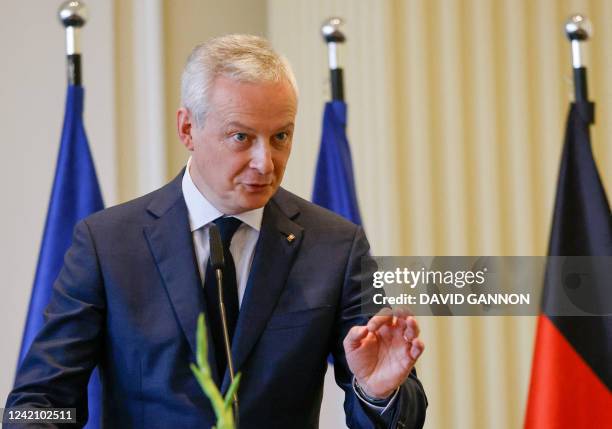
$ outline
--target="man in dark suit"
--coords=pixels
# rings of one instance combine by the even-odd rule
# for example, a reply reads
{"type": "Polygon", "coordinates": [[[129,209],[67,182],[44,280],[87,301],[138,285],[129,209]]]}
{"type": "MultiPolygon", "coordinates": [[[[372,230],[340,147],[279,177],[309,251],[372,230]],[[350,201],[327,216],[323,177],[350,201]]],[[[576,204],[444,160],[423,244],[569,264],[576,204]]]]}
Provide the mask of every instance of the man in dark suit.
{"type": "Polygon", "coordinates": [[[224,393],[230,383],[223,348],[212,269],[207,265],[209,225],[216,223],[221,231],[226,261],[224,292],[234,367],[243,374],[239,392],[241,428],[317,428],[328,353],[333,353],[336,381],[346,394],[344,407],[349,428],[396,427],[415,428],[423,425],[427,400],[412,367],[424,349],[415,319],[383,311],[369,320],[361,311],[362,300],[368,299],[360,284],[373,273],[361,267],[370,265],[369,246],[361,228],[280,188],[291,147],[297,104],[297,88],[289,65],[271,49],[265,40],[254,36],[235,35],[216,38],[193,49],[182,77],[182,106],[177,113],[178,136],[192,155],[185,170],[169,184],[146,196],[93,215],[78,224],[46,314],[47,321],[22,364],[6,406],[75,407],[81,423],[86,416],[86,387],[91,371],[98,365],[103,387],[105,428],[211,427],[215,414],[188,367],[195,359],[195,332],[198,313],[206,313],[210,343],[208,359],[216,382],[224,393]]]}

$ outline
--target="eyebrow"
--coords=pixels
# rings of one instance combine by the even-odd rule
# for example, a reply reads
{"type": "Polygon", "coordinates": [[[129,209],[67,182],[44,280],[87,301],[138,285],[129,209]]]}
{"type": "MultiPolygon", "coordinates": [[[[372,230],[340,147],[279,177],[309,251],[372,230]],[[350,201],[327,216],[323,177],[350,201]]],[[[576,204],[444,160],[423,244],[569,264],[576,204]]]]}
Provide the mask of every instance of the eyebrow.
{"type": "MultiPolygon", "coordinates": [[[[224,126],[227,128],[236,128],[243,129],[247,131],[255,133],[254,129],[246,125],[236,121],[233,121],[228,123],[224,126]]],[[[278,128],[279,131],[290,129],[293,129],[295,126],[294,122],[290,122],[278,128]]]]}
{"type": "Polygon", "coordinates": [[[255,130],[239,122],[233,121],[228,123],[225,126],[225,128],[237,128],[246,130],[250,132],[254,132],[255,130]]]}

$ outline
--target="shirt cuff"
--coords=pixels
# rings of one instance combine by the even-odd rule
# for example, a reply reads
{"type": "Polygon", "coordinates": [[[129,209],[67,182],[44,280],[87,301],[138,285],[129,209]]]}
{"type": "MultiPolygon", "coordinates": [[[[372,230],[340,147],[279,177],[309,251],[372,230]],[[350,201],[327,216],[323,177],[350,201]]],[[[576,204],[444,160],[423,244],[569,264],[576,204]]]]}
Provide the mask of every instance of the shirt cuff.
{"type": "Polygon", "coordinates": [[[390,408],[391,408],[395,401],[397,397],[399,391],[399,387],[398,387],[385,405],[378,405],[374,404],[366,399],[359,390],[356,385],[356,380],[353,375],[352,382],[352,387],[356,395],[360,400],[363,403],[371,409],[377,411],[381,415],[390,408]]]}

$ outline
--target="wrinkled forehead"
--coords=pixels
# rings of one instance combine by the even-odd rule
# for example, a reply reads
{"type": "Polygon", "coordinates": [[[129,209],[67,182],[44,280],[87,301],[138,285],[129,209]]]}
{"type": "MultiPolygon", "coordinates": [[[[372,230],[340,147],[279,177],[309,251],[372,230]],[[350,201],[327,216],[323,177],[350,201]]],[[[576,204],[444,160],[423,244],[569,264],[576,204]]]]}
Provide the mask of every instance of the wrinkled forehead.
{"type": "Polygon", "coordinates": [[[242,81],[226,76],[220,76],[214,80],[210,93],[208,115],[216,116],[216,120],[226,123],[234,121],[261,124],[265,122],[273,128],[293,125],[297,111],[297,98],[291,85],[288,81],[256,82],[242,81]]]}

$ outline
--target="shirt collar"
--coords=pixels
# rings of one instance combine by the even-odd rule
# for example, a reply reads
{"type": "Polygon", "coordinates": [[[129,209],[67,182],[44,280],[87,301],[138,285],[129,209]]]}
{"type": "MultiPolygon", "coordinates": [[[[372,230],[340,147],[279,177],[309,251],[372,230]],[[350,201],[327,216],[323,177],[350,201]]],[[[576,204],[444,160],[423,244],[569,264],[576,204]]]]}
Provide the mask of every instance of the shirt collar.
{"type": "MultiPolygon", "coordinates": [[[[190,174],[191,156],[188,161],[182,181],[182,189],[184,198],[187,206],[190,226],[192,232],[205,226],[219,217],[224,216],[224,214],[211,204],[207,198],[198,190],[194,183],[190,174]]],[[[264,208],[262,208],[246,211],[232,216],[240,220],[256,230],[260,232],[264,208]]]]}

